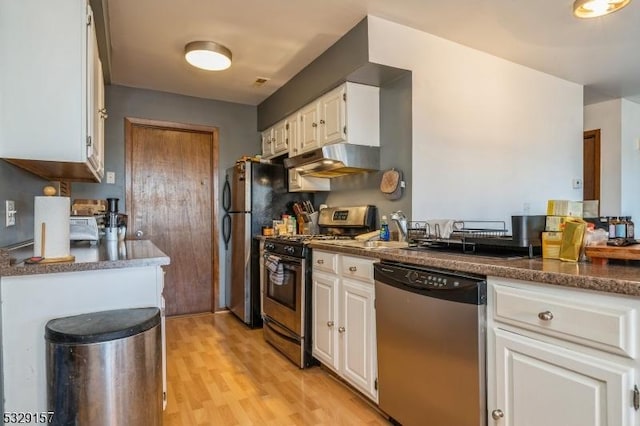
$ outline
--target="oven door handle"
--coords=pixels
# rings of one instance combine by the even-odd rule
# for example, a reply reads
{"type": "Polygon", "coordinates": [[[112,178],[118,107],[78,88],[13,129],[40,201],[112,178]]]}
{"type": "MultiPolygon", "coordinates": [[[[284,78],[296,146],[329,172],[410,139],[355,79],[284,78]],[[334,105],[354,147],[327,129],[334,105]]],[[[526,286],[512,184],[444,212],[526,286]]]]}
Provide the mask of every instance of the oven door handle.
{"type": "Polygon", "coordinates": [[[266,252],[263,254],[263,258],[266,259],[271,255],[273,255],[279,257],[282,261],[282,263],[287,263],[292,264],[301,265],[303,260],[302,258],[291,257],[286,255],[274,254],[270,252],[266,252]]]}
{"type": "Polygon", "coordinates": [[[298,339],[289,335],[287,335],[279,331],[274,327],[270,324],[276,323],[273,320],[266,316],[262,319],[264,320],[264,325],[266,326],[273,332],[283,339],[291,342],[296,344],[300,344],[300,339],[298,339]]]}

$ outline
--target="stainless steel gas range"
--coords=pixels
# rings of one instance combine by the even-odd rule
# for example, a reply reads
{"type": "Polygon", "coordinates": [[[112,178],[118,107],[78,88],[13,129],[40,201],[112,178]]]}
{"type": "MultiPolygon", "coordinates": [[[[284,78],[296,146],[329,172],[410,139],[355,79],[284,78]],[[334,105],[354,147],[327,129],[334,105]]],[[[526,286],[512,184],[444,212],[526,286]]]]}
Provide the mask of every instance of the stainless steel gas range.
{"type": "Polygon", "coordinates": [[[358,206],[356,207],[334,207],[321,210],[319,216],[320,235],[279,236],[267,238],[264,243],[263,324],[264,335],[266,340],[302,369],[313,364],[311,352],[311,252],[308,242],[329,239],[350,239],[358,235],[376,229],[377,211],[376,206],[358,206]]]}

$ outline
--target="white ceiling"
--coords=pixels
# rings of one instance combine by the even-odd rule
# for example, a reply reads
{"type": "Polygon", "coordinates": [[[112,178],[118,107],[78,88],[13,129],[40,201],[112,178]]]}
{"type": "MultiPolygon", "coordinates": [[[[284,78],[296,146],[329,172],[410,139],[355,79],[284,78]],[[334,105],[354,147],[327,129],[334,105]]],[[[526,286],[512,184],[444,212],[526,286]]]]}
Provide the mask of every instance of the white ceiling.
{"type": "Polygon", "coordinates": [[[582,20],[571,16],[572,0],[267,0],[103,0],[108,15],[111,46],[111,83],[206,98],[256,105],[275,91],[369,14],[425,31],[565,79],[585,85],[585,104],[610,98],[623,97],[640,103],[640,0],[635,0],[623,10],[594,20],[582,20]],[[233,53],[233,64],[228,70],[217,72],[200,71],[187,64],[183,57],[184,44],[196,40],[211,40],[226,45],[233,53]],[[256,77],[271,79],[261,87],[253,87],[256,77]]]}

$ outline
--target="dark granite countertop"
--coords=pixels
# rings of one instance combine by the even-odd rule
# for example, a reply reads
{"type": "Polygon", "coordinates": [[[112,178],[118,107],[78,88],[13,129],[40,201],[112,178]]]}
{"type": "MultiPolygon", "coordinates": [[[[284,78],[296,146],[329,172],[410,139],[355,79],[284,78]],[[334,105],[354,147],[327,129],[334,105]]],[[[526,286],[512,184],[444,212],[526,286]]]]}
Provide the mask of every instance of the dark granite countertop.
{"type": "Polygon", "coordinates": [[[122,242],[112,242],[102,241],[97,245],[91,245],[87,242],[73,243],[70,252],[75,258],[75,262],[26,264],[23,261],[33,255],[33,250],[31,245],[12,251],[0,250],[0,277],[6,276],[27,275],[66,272],[88,271],[104,269],[168,265],[170,261],[169,257],[164,253],[149,240],[127,240],[122,242]]]}
{"type": "Polygon", "coordinates": [[[406,263],[454,270],[490,276],[508,278],[562,286],[635,296],[640,296],[640,266],[619,264],[598,265],[587,262],[572,263],[558,260],[537,258],[507,259],[498,259],[473,255],[456,254],[434,251],[414,251],[402,249],[370,249],[336,245],[320,242],[312,242],[309,247],[313,248],[406,263]]]}

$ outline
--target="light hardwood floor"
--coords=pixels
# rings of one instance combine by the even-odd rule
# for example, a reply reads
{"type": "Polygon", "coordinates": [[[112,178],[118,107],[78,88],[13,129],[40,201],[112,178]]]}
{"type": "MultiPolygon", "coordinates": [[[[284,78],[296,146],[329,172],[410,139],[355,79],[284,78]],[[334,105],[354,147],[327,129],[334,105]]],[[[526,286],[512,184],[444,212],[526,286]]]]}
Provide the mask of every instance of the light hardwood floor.
{"type": "Polygon", "coordinates": [[[168,402],[164,415],[164,426],[227,425],[390,425],[387,421],[361,398],[320,367],[300,370],[264,341],[261,329],[250,330],[230,313],[220,313],[168,318],[166,322],[168,402]]]}

